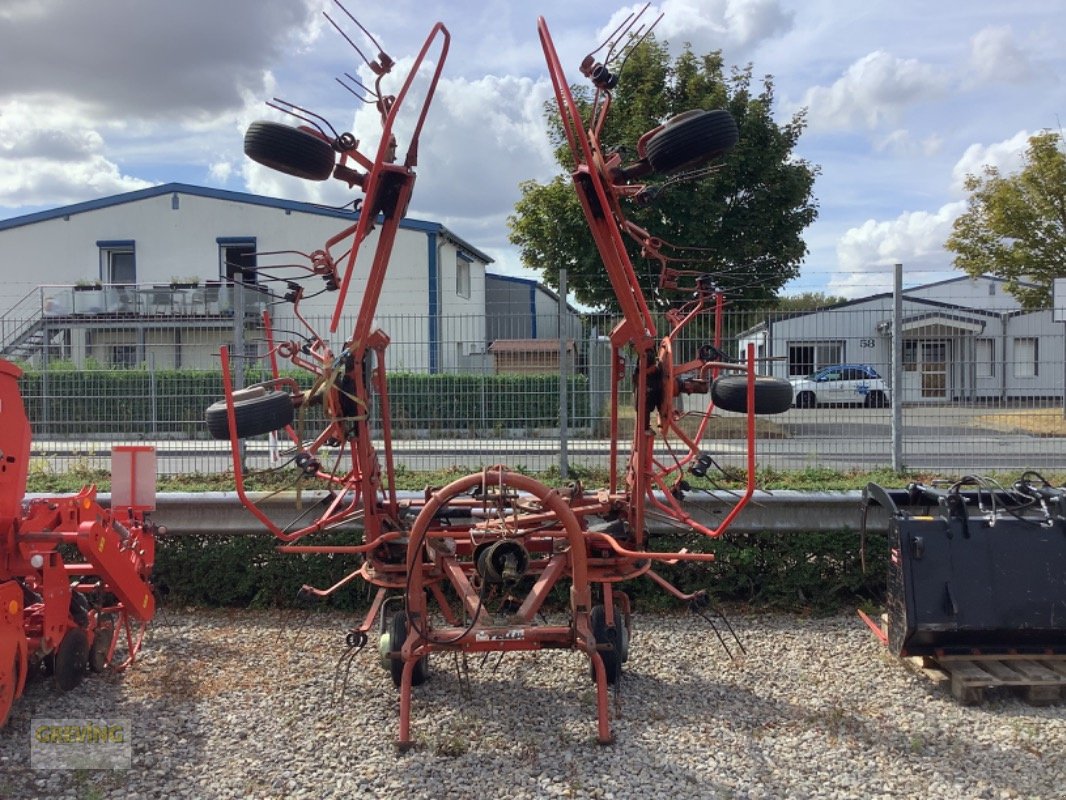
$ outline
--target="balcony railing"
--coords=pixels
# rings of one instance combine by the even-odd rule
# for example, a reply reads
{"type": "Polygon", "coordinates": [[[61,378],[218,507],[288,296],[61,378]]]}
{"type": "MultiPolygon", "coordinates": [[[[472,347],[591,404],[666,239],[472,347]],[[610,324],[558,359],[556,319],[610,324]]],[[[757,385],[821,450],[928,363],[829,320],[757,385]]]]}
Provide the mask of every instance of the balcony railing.
{"type": "Polygon", "coordinates": [[[266,291],[257,286],[231,282],[208,281],[201,284],[120,284],[52,285],[38,287],[40,315],[44,317],[98,316],[121,317],[217,317],[232,316],[241,298],[245,314],[259,314],[268,298],[266,291]]]}

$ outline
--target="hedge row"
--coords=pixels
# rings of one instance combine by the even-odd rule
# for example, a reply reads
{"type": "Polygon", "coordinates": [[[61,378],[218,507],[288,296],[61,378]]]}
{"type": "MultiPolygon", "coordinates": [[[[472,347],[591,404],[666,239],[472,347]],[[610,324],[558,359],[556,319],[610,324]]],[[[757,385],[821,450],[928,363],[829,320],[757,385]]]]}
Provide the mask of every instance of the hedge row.
{"type": "MultiPolygon", "coordinates": [[[[757,533],[731,536],[715,542],[683,540],[679,537],[656,539],[656,549],[678,548],[687,545],[693,550],[713,549],[718,559],[711,563],[682,562],[657,566],[655,570],[686,592],[705,588],[715,600],[755,607],[822,612],[877,604],[883,600],[889,543],[885,534],[867,534],[865,572],[861,564],[859,535],[852,533],[757,533]]],[[[356,556],[293,555],[276,552],[274,538],[265,534],[240,536],[180,536],[159,541],[155,576],[158,587],[173,602],[212,606],[296,607],[307,604],[297,598],[301,585],[330,586],[359,565],[356,556]]],[[[649,580],[639,579],[623,585],[638,609],[676,608],[678,604],[649,580]]],[[[335,594],[325,605],[350,611],[366,609],[369,596],[366,583],[357,582],[335,594]]],[[[557,590],[550,601],[560,605],[566,602],[566,592],[557,590]]],[[[343,535],[319,541],[343,542],[343,535]]]]}
{"type": "MultiPolygon", "coordinates": [[[[47,372],[25,371],[20,383],[28,416],[36,429],[73,435],[96,434],[178,432],[188,436],[207,436],[202,423],[204,409],[223,395],[221,375],[218,371],[168,370],[63,370],[47,372]]],[[[390,402],[395,427],[432,430],[485,431],[502,428],[555,427],[559,425],[558,377],[550,375],[508,375],[391,373],[388,378],[390,402]]],[[[570,377],[568,411],[571,421],[587,421],[589,405],[587,377],[581,375],[570,377]]],[[[292,375],[305,388],[311,382],[309,372],[292,375]]],[[[263,379],[259,372],[247,374],[246,385],[263,379]]]]}

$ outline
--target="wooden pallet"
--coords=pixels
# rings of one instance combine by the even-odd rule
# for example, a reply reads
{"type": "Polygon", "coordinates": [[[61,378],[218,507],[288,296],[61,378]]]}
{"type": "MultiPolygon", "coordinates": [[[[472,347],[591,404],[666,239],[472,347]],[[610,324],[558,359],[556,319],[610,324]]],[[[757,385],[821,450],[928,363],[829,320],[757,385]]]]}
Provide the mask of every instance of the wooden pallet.
{"type": "Polygon", "coordinates": [[[1066,700],[1066,655],[1043,656],[1039,655],[948,655],[936,657],[914,657],[905,659],[913,668],[939,685],[947,685],[955,699],[966,705],[980,704],[985,698],[985,690],[1003,688],[1019,693],[1024,700],[1033,705],[1046,705],[1066,700]]]}

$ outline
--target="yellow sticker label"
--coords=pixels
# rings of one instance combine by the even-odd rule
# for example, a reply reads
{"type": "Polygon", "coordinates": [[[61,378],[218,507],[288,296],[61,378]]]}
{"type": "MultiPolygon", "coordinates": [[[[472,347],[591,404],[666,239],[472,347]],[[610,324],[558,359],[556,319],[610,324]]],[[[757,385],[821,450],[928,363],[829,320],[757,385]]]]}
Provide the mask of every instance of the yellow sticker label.
{"type": "Polygon", "coordinates": [[[142,608],[147,608],[148,602],[148,595],[143,596],[142,604],[142,608]]]}
{"type": "Polygon", "coordinates": [[[9,614],[13,616],[19,612],[20,608],[19,604],[17,600],[11,600],[9,604],[9,614]]]}
{"type": "Polygon", "coordinates": [[[99,540],[98,549],[101,553],[105,550],[106,540],[102,535],[99,540]]]}

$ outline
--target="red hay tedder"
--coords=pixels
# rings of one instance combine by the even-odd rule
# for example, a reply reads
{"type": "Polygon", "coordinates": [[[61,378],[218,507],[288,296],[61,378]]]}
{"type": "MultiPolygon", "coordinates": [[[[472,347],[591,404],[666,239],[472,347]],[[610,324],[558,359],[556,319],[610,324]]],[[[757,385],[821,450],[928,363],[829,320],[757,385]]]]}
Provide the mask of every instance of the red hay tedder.
{"type": "MultiPolygon", "coordinates": [[[[657,552],[649,548],[646,517],[662,514],[707,537],[722,536],[754,491],[754,417],[788,410],[792,397],[788,382],[756,374],[753,350],[736,362],[720,351],[723,298],[712,277],[687,269],[672,247],[626,219],[625,204],[651,196],[642,180],[661,175],[696,178],[737,141],[737,127],[727,111],[697,109],[675,117],[642,136],[632,164],[600,148],[599,135],[609,111],[619,63],[651,26],[638,25],[642,11],[623,23],[609,40],[602,64],[591,53],[580,66],[595,88],[591,120],[582,120],[543,19],[538,29],[574,164],[573,183],[622,313],[611,334],[612,360],[610,483],[594,491],[576,483],[560,490],[500,465],[470,474],[414,500],[401,499],[396,491],[386,370],[389,336],[372,325],[393,244],[414,187],[419,138],[448,53],[450,34],[440,22],[433,26],[395,96],[383,88],[395,63],[349,14],[379,54],[371,61],[347,38],[376,77],[373,87],[357,86],[379,110],[383,129],[376,149],[365,150],[351,133],[339,133],[323,118],[282,100],[272,104],[304,122],[298,128],[264,120],[251,125],[245,139],[246,155],[269,167],[309,180],[339,179],[362,193],[358,219],[292,268],[338,292],[330,333],[337,329],[357,263],[368,265],[355,326],[337,349],[307,323],[303,337],[285,339],[266,324],[274,379],[234,392],[228,351],[221,352],[226,397],[205,411],[212,435],[231,440],[237,493],[246,507],[279,539],[283,552],[348,554],[360,557],[360,567],[329,589],[307,591],[325,597],[358,577],[378,588],[369,612],[348,634],[348,666],[379,621],[381,658],[400,693],[399,747],[410,746],[411,689],[428,678],[428,660],[433,653],[573,649],[588,655],[597,691],[598,742],[611,742],[607,688],[617,682],[630,650],[631,607],[619,585],[644,575],[679,599],[699,606],[707,602],[705,593],[685,594],[655,572],[656,563],[713,560],[710,553],[657,552]],[[280,528],[244,491],[240,439],[282,429],[292,441],[288,459],[303,480],[329,490],[316,518],[280,528]],[[714,407],[747,414],[747,484],[717,528],[693,520],[681,503],[688,471],[700,475],[713,463],[699,447],[714,407]],[[666,314],[667,329],[659,332],[635,272],[623,237],[635,240],[642,254],[660,269],[660,288],[680,297],[666,314]],[[717,333],[694,360],[676,362],[674,343],[686,325],[711,316],[717,333]],[[696,433],[690,436],[679,424],[678,397],[683,393],[709,395],[696,433]],[[569,585],[568,615],[560,624],[542,623],[537,617],[554,587],[569,585]],[[630,380],[637,423],[631,439],[619,433],[619,406],[630,380]],[[314,544],[315,535],[355,522],[359,529],[352,544],[314,544]],[[281,358],[314,375],[307,391],[278,372],[281,358]],[[304,437],[304,419],[312,406],[326,417],[323,429],[304,437]],[[420,70],[429,74],[419,100],[408,97],[420,70]],[[398,137],[400,112],[409,120],[405,151],[398,137]],[[371,409],[380,417],[381,441],[372,438],[371,409]],[[662,461],[655,444],[670,441],[671,458],[662,461]],[[635,360],[635,369],[626,369],[625,353],[635,360]]],[[[285,282],[299,320],[303,286],[297,278],[285,282]]]]}
{"type": "Polygon", "coordinates": [[[21,369],[0,359],[0,569],[0,728],[5,724],[15,699],[21,695],[28,677],[41,673],[52,676],[56,688],[64,692],[76,686],[85,671],[123,670],[135,661],[156,607],[150,579],[154,561],[156,528],[146,515],[154,506],[155,457],[152,447],[114,448],[112,506],[106,509],[97,500],[96,486],[89,486],[72,496],[25,499],[31,440],[30,429],[18,385],[21,369]]]}

